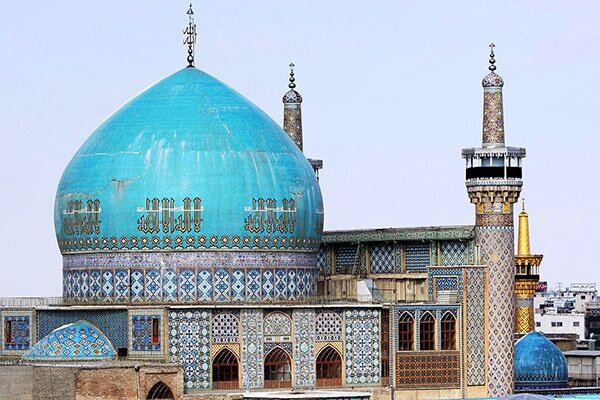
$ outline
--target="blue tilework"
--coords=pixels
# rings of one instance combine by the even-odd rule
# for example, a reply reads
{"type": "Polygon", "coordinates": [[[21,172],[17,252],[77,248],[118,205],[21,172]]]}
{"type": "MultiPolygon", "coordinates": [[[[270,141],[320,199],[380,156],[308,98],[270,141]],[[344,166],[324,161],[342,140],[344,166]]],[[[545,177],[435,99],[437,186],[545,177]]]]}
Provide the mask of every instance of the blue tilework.
{"type": "Polygon", "coordinates": [[[345,385],[376,384],[380,382],[380,314],[379,310],[363,309],[349,309],[344,312],[345,336],[345,385]]]}
{"type": "Polygon", "coordinates": [[[158,320],[160,325],[161,317],[158,315],[134,315],[132,318],[132,350],[137,351],[157,351],[161,349],[160,334],[159,335],[159,342],[152,342],[152,320],[158,320]]]}
{"type": "Polygon", "coordinates": [[[4,316],[4,326],[6,327],[9,322],[11,326],[10,332],[5,332],[5,337],[4,350],[28,350],[30,347],[30,316],[4,316]],[[9,335],[12,339],[10,343],[6,343],[6,336],[9,335]]]}
{"type": "Polygon", "coordinates": [[[128,314],[126,310],[84,310],[37,310],[38,330],[38,339],[48,335],[53,330],[61,326],[82,320],[88,321],[92,323],[102,330],[107,337],[116,348],[128,348],[128,314]]]}
{"type": "Polygon", "coordinates": [[[114,347],[100,329],[87,321],[82,320],[62,326],[54,330],[44,337],[29,350],[23,357],[24,359],[35,360],[90,360],[115,358],[117,354],[114,347]]]}

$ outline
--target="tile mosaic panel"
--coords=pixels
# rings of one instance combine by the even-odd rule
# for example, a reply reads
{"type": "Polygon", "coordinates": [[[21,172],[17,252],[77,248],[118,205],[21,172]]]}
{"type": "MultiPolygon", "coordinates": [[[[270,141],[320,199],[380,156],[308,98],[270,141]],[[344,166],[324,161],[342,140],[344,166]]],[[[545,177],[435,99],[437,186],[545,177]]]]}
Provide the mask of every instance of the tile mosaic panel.
{"type": "Polygon", "coordinates": [[[237,312],[221,312],[213,316],[211,324],[211,339],[213,343],[237,343],[240,341],[239,328],[239,321],[237,312]]]}
{"type": "Polygon", "coordinates": [[[8,351],[29,350],[31,343],[31,317],[28,315],[6,315],[5,312],[3,319],[3,331],[4,335],[3,340],[3,350],[8,351]]]}
{"type": "Polygon", "coordinates": [[[429,388],[435,387],[456,388],[460,386],[460,353],[456,351],[422,352],[410,352],[402,351],[396,353],[395,383],[398,388],[416,388],[420,387],[429,388]]]}
{"type": "Polygon", "coordinates": [[[210,388],[210,312],[203,310],[187,310],[183,311],[169,311],[169,361],[181,364],[184,372],[184,387],[186,390],[195,389],[206,389],[210,388]]]}
{"type": "Polygon", "coordinates": [[[454,276],[456,277],[439,277],[435,278],[436,288],[437,291],[458,291],[458,277],[454,276]]]}
{"type": "Polygon", "coordinates": [[[315,350],[315,337],[316,315],[315,310],[309,309],[295,309],[292,316],[294,324],[294,338],[293,359],[295,366],[294,372],[295,376],[294,380],[295,386],[302,387],[314,387],[316,383],[316,376],[315,365],[316,361],[315,350]]]}
{"type": "Polygon", "coordinates": [[[405,244],[406,258],[406,270],[409,272],[425,272],[428,265],[430,265],[430,247],[429,243],[413,242],[409,242],[405,244]]]}
{"type": "Polygon", "coordinates": [[[376,384],[380,382],[380,313],[378,309],[349,309],[344,311],[345,337],[345,385],[376,384]]]}
{"type": "Polygon", "coordinates": [[[393,245],[391,244],[378,244],[370,247],[370,273],[391,273],[395,272],[393,245]]]}
{"type": "Polygon", "coordinates": [[[265,317],[263,325],[264,327],[264,336],[283,336],[290,337],[292,333],[292,322],[291,318],[287,315],[281,312],[274,312],[269,314],[265,317]]]}
{"type": "Polygon", "coordinates": [[[176,270],[151,268],[98,270],[82,271],[64,271],[65,291],[68,298],[83,302],[92,301],[127,303],[162,302],[248,302],[302,300],[315,295],[316,285],[314,281],[316,272],[313,268],[290,268],[264,269],[254,268],[229,270],[225,268],[212,269],[187,267],[176,270]],[[86,278],[84,286],[82,276],[86,278]]]}
{"type": "Polygon", "coordinates": [[[358,245],[342,245],[335,248],[335,255],[336,273],[352,273],[352,271],[355,267],[357,263],[357,259],[358,245]]]}
{"type": "Polygon", "coordinates": [[[326,311],[317,314],[315,332],[316,336],[316,340],[321,341],[338,341],[342,340],[342,320],[340,316],[337,312],[330,311],[326,311]]]}
{"type": "Polygon", "coordinates": [[[58,327],[82,320],[88,321],[100,328],[111,342],[115,348],[128,348],[128,312],[125,310],[41,310],[37,309],[37,340],[42,338],[58,327]]]}
{"type": "Polygon", "coordinates": [[[242,386],[244,389],[257,388],[262,388],[264,380],[263,345],[263,313],[261,309],[254,310],[250,309],[241,309],[240,316],[242,331],[242,355],[241,359],[242,373],[242,386]]]}
{"type": "Polygon", "coordinates": [[[160,329],[159,334],[158,341],[153,341],[153,320],[157,320],[160,328],[161,321],[161,315],[135,315],[131,317],[131,326],[132,344],[131,349],[134,351],[157,351],[161,350],[160,329]]]}
{"type": "Polygon", "coordinates": [[[461,241],[445,241],[441,243],[442,251],[442,265],[446,266],[455,265],[453,266],[466,265],[468,262],[468,251],[467,242],[461,241]]]}
{"type": "Polygon", "coordinates": [[[467,329],[466,336],[467,358],[467,384],[472,386],[479,385],[485,385],[485,279],[485,271],[481,268],[468,268],[466,271],[466,319],[467,329]]]}

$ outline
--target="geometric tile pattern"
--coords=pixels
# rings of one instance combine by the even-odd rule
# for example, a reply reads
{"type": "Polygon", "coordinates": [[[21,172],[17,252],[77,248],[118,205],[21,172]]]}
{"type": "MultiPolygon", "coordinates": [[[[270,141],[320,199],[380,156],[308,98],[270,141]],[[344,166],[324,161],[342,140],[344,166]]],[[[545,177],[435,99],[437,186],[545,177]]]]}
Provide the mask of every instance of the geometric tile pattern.
{"type": "Polygon", "coordinates": [[[481,263],[488,266],[488,308],[489,322],[488,341],[490,345],[488,351],[488,380],[490,396],[502,396],[512,393],[514,364],[513,352],[514,308],[514,230],[512,226],[496,227],[483,227],[475,226],[475,241],[481,252],[481,263]]]}
{"type": "MultiPolygon", "coordinates": [[[[429,301],[435,301],[436,297],[436,293],[434,293],[434,289],[438,290],[438,281],[441,279],[454,278],[455,280],[452,284],[453,287],[455,281],[457,289],[458,295],[458,301],[461,302],[462,300],[462,273],[463,269],[456,267],[432,267],[427,270],[428,274],[427,285],[428,283],[428,297],[429,301]]],[[[452,282],[450,281],[445,281],[445,284],[452,282]]]]}
{"type": "Polygon", "coordinates": [[[335,255],[336,273],[351,273],[351,271],[357,262],[357,256],[358,250],[357,245],[343,245],[335,248],[335,255]]]}
{"type": "Polygon", "coordinates": [[[408,242],[405,246],[406,256],[406,270],[410,272],[425,272],[428,265],[431,265],[430,258],[430,247],[429,243],[412,242],[408,242]]]}
{"type": "Polygon", "coordinates": [[[120,250],[133,250],[129,253],[140,253],[134,250],[144,250],[155,249],[165,249],[178,250],[184,248],[188,250],[224,249],[245,250],[252,248],[277,251],[286,250],[290,251],[299,250],[316,251],[321,243],[320,232],[318,237],[280,236],[252,236],[246,235],[241,237],[237,235],[207,236],[203,235],[197,236],[189,235],[184,237],[180,235],[176,236],[165,235],[161,236],[138,236],[124,237],[119,240],[107,237],[91,236],[63,240],[59,239],[58,244],[62,254],[84,251],[95,252],[108,252],[120,250]]]}
{"type": "Polygon", "coordinates": [[[61,326],[81,320],[88,321],[99,328],[116,348],[128,348],[128,310],[66,310],[37,310],[37,340],[48,335],[52,331],[61,326]]]}
{"type": "Polygon", "coordinates": [[[371,273],[392,273],[395,271],[394,260],[393,246],[390,244],[378,244],[370,247],[370,267],[371,273]]]}
{"type": "Polygon", "coordinates": [[[457,277],[439,277],[435,279],[436,285],[436,290],[439,291],[457,291],[458,289],[458,281],[457,277]]]}
{"type": "Polygon", "coordinates": [[[100,329],[86,321],[81,320],[67,325],[62,326],[53,331],[36,343],[23,357],[24,359],[37,360],[91,360],[111,358],[115,358],[117,354],[113,346],[100,329]]]}
{"type": "Polygon", "coordinates": [[[482,268],[466,268],[466,319],[467,329],[466,336],[467,358],[467,384],[472,386],[481,385],[485,385],[485,270],[482,268]]]}
{"type": "Polygon", "coordinates": [[[237,315],[231,312],[221,312],[212,316],[211,327],[211,337],[212,343],[239,343],[240,339],[239,334],[239,321],[237,315]]]}
{"type": "Polygon", "coordinates": [[[242,354],[241,358],[242,374],[242,389],[258,388],[262,388],[264,379],[263,360],[263,313],[261,309],[243,309],[239,311],[242,330],[242,354]]]}
{"type": "Polygon", "coordinates": [[[466,265],[468,260],[467,247],[467,242],[461,241],[445,241],[441,243],[442,251],[442,265],[446,266],[453,265],[466,265]]]}
{"type": "Polygon", "coordinates": [[[337,312],[330,311],[326,311],[317,314],[316,323],[316,341],[342,341],[342,320],[340,316],[337,312]]]}
{"type": "Polygon", "coordinates": [[[289,316],[281,312],[273,312],[266,316],[263,323],[264,329],[264,336],[267,337],[276,336],[280,336],[291,337],[292,331],[292,322],[289,316]]]}
{"type": "Polygon", "coordinates": [[[416,387],[458,387],[460,384],[460,353],[456,351],[414,352],[401,351],[396,353],[396,385],[403,388],[416,387]]]}
{"type": "Polygon", "coordinates": [[[29,350],[30,346],[30,335],[31,329],[30,320],[30,316],[20,315],[10,315],[8,316],[4,316],[3,335],[4,350],[29,350]],[[10,343],[5,342],[10,337],[10,343]],[[10,330],[7,328],[10,324],[10,330]]]}
{"type": "Polygon", "coordinates": [[[376,384],[380,382],[380,313],[378,309],[348,309],[344,311],[345,337],[345,385],[376,384]]]}
{"type": "Polygon", "coordinates": [[[317,270],[319,274],[327,276],[332,274],[332,248],[327,246],[322,245],[319,250],[317,257],[317,270]]]}
{"type": "Polygon", "coordinates": [[[153,324],[157,324],[154,320],[158,321],[158,326],[160,327],[161,316],[157,315],[134,315],[132,318],[132,345],[131,349],[134,351],[157,351],[161,349],[160,340],[160,334],[157,340],[153,340],[153,324]]]}
{"type": "Polygon", "coordinates": [[[93,269],[72,271],[67,269],[63,270],[65,297],[83,302],[121,303],[168,302],[208,303],[219,302],[265,302],[307,299],[315,295],[316,287],[314,280],[316,276],[316,270],[313,266],[298,268],[238,268],[234,269],[220,268],[211,269],[192,267],[186,267],[170,269],[142,268],[131,269],[126,267],[102,270],[93,269]]]}
{"type": "Polygon", "coordinates": [[[184,377],[184,387],[187,389],[205,389],[210,388],[210,313],[205,310],[193,310],[189,309],[184,311],[169,311],[169,360],[174,363],[178,363],[182,365],[184,377]]]}
{"type": "Polygon", "coordinates": [[[315,363],[315,330],[316,314],[314,309],[293,309],[294,335],[294,342],[293,355],[295,367],[294,374],[295,372],[294,386],[301,387],[314,387],[316,382],[315,363]]]}

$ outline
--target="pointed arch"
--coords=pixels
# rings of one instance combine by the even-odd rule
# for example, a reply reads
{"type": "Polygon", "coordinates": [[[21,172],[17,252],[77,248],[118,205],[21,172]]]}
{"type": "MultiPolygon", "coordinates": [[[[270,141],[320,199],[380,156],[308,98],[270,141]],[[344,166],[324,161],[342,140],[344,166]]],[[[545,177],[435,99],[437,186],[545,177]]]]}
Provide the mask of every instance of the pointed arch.
{"type": "Polygon", "coordinates": [[[291,359],[287,352],[279,347],[275,347],[265,356],[264,365],[264,388],[286,388],[291,387],[292,382],[291,359]]]}
{"type": "Polygon", "coordinates": [[[415,333],[414,324],[415,322],[413,316],[407,312],[403,312],[399,318],[398,325],[398,351],[414,351],[414,331],[415,333]]]}
{"type": "Polygon", "coordinates": [[[456,326],[456,318],[449,310],[442,316],[441,323],[441,350],[456,350],[456,335],[457,331],[456,326]]]}
{"type": "Polygon", "coordinates": [[[173,400],[174,398],[173,394],[171,390],[168,385],[161,381],[159,381],[149,390],[146,399],[151,400],[173,400]]]}
{"type": "Polygon", "coordinates": [[[435,317],[429,312],[427,311],[422,314],[419,322],[420,334],[420,350],[435,350],[435,317]]]}
{"type": "Polygon", "coordinates": [[[335,348],[330,345],[326,345],[319,353],[316,360],[317,387],[335,387],[342,386],[342,360],[341,355],[335,348]]]}
{"type": "Polygon", "coordinates": [[[239,361],[235,354],[225,347],[217,353],[217,354],[214,358],[212,364],[212,375],[213,389],[223,390],[232,389],[239,389],[239,361]]]}

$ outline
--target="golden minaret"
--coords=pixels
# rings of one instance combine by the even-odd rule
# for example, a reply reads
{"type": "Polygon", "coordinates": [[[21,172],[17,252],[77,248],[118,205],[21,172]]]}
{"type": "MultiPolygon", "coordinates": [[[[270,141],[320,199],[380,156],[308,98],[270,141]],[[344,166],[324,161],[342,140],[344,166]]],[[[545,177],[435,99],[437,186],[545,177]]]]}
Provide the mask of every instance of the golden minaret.
{"type": "Polygon", "coordinates": [[[518,245],[517,254],[515,257],[515,333],[527,333],[535,330],[534,315],[534,296],[539,280],[539,268],[544,255],[532,255],[530,251],[530,243],[528,215],[525,211],[524,202],[523,207],[519,215],[518,234],[518,245]]]}

